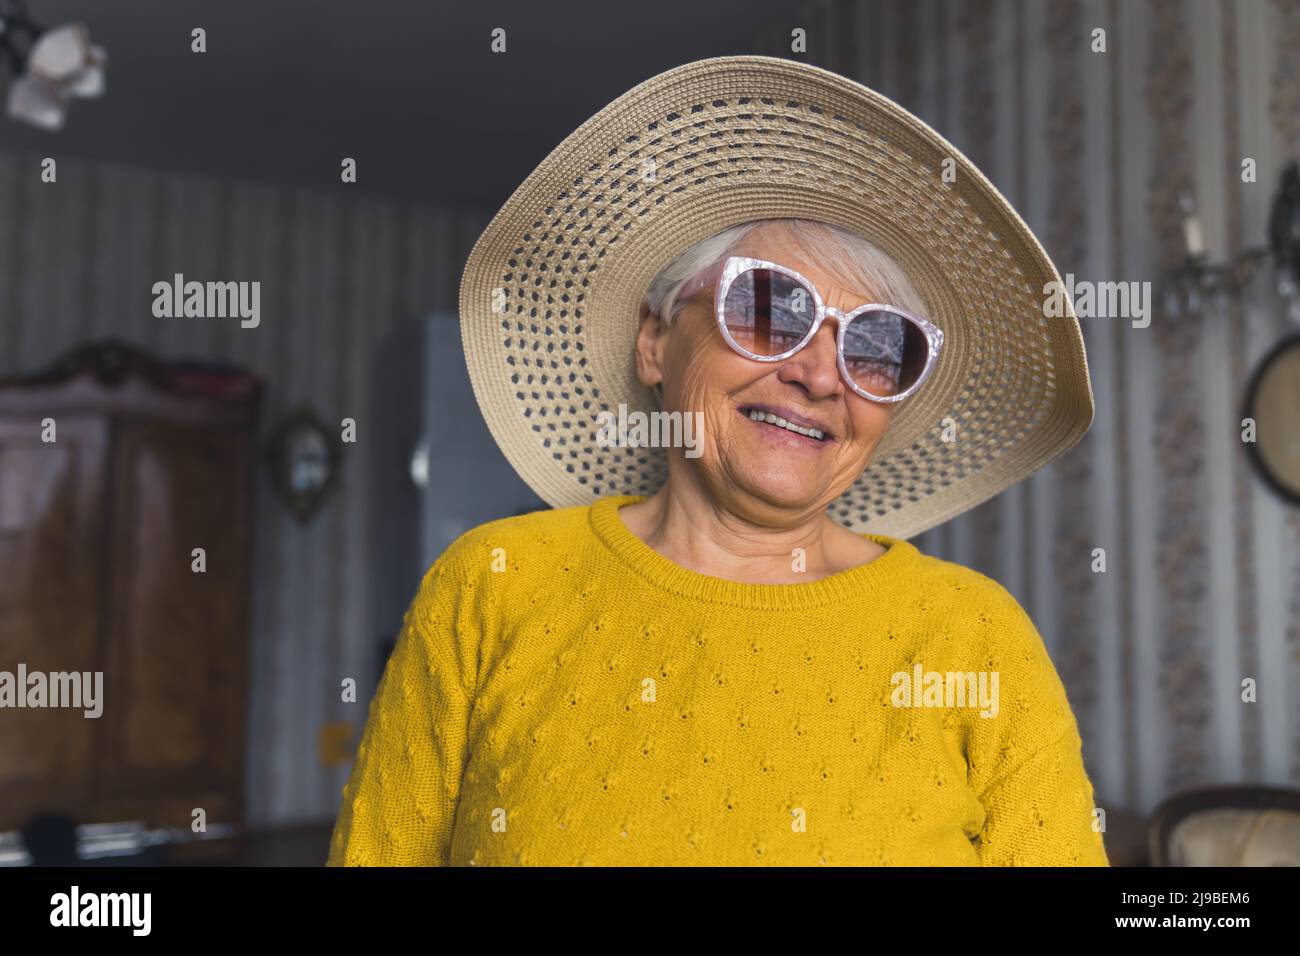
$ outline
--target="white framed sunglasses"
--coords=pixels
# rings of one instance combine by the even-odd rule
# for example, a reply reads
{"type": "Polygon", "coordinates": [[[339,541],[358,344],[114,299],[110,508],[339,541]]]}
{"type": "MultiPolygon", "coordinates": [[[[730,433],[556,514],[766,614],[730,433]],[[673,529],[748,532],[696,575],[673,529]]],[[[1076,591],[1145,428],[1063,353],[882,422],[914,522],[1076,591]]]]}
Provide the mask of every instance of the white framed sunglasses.
{"type": "MultiPolygon", "coordinates": [[[[931,322],[897,306],[883,303],[865,303],[846,313],[825,305],[816,287],[796,270],[764,260],[735,256],[723,260],[716,282],[714,304],[717,327],[727,344],[738,353],[757,362],[779,362],[796,354],[811,342],[828,315],[838,322],[837,359],[840,374],[857,395],[878,403],[895,403],[915,393],[930,375],[942,349],[944,333],[931,322]]],[[[714,270],[680,290],[678,302],[690,297],[709,284],[714,270]]]]}

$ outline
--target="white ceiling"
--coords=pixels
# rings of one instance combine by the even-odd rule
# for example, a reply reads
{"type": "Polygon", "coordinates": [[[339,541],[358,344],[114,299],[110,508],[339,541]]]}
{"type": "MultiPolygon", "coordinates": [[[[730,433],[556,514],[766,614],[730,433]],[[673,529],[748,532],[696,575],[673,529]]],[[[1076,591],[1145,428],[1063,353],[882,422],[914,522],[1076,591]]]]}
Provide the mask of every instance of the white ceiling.
{"type": "Polygon", "coordinates": [[[28,0],[29,14],[44,27],[80,19],[110,55],[107,98],[74,103],[64,130],[56,135],[33,130],[0,116],[0,147],[156,168],[324,188],[336,187],[341,157],[358,157],[360,191],[477,208],[495,208],[559,140],[611,99],[657,72],[702,56],[757,52],[801,24],[795,0],[575,0],[491,0],[28,0]],[[489,52],[490,31],[497,26],[507,30],[508,53],[489,52]],[[207,30],[208,53],[190,52],[190,30],[200,26],[207,30]]]}

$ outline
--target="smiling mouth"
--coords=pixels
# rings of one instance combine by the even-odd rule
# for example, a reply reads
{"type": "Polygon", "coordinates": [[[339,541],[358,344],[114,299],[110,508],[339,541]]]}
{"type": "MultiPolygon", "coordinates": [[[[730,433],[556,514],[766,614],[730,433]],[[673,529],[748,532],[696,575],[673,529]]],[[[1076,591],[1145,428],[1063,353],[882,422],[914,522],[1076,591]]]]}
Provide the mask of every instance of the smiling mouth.
{"type": "Polygon", "coordinates": [[[803,437],[812,441],[824,443],[829,441],[833,438],[829,433],[816,427],[806,426],[787,420],[781,416],[762,408],[750,407],[740,407],[739,412],[752,421],[774,427],[803,437]]]}

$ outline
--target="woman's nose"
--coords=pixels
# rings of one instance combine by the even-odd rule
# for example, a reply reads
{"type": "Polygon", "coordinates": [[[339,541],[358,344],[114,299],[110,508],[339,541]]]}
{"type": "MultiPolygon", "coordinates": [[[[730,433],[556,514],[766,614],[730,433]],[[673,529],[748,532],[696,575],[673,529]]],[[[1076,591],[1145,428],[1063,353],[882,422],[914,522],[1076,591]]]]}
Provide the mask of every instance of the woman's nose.
{"type": "Polygon", "coordinates": [[[818,330],[813,339],[804,348],[781,364],[778,370],[778,379],[783,382],[802,385],[813,398],[833,397],[842,390],[843,385],[838,367],[837,338],[837,324],[829,313],[827,319],[818,330]]]}

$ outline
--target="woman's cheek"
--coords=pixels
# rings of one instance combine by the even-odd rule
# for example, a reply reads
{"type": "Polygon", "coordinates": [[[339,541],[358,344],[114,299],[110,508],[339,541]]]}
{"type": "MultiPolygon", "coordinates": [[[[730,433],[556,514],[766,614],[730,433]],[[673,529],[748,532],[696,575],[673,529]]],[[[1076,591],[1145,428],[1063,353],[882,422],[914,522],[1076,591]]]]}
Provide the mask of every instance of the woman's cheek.
{"type": "Polygon", "coordinates": [[[852,457],[861,467],[865,467],[888,429],[893,414],[893,410],[881,407],[862,409],[854,418],[853,423],[854,429],[852,443],[855,453],[852,457]]]}

